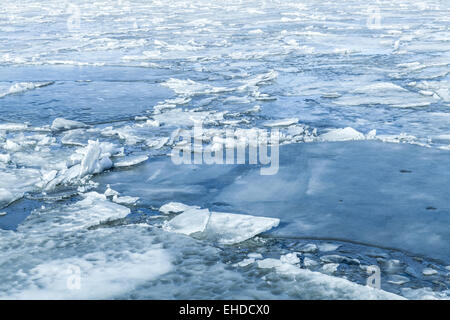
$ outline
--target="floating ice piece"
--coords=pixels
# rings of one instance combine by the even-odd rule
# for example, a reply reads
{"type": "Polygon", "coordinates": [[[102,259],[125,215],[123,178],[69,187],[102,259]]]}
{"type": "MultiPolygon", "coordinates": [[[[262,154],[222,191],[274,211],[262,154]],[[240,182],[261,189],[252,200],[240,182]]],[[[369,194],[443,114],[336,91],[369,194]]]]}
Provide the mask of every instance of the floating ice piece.
{"type": "Polygon", "coordinates": [[[43,188],[57,176],[58,172],[57,170],[51,170],[47,171],[43,170],[41,172],[42,176],[41,177],[41,182],[40,182],[36,184],[39,188],[43,188]]]}
{"type": "Polygon", "coordinates": [[[326,98],[332,99],[334,98],[338,98],[342,96],[341,94],[337,93],[325,93],[321,95],[321,97],[326,98]]]}
{"type": "Polygon", "coordinates": [[[186,211],[190,209],[197,209],[200,207],[186,205],[182,203],[176,202],[169,202],[171,203],[164,204],[164,205],[160,207],[159,211],[165,214],[174,213],[180,213],[186,211]]]}
{"type": "Polygon", "coordinates": [[[303,263],[304,267],[308,267],[306,268],[317,266],[319,263],[316,261],[310,258],[306,257],[305,257],[303,261],[303,263]]]}
{"type": "Polygon", "coordinates": [[[298,253],[294,253],[289,253],[281,256],[280,259],[281,262],[284,263],[292,264],[292,265],[296,264],[300,262],[300,260],[298,257],[298,253]]]}
{"type": "MultiPolygon", "coordinates": [[[[38,219],[40,228],[40,232],[44,232],[48,234],[69,232],[86,228],[97,225],[102,222],[110,221],[120,219],[125,217],[130,213],[130,209],[124,206],[112,202],[107,199],[105,195],[94,192],[89,192],[81,195],[84,199],[62,209],[58,208],[45,213],[45,220],[39,220],[39,214],[32,213],[26,220],[38,219]]],[[[26,233],[29,229],[33,230],[35,224],[27,221],[19,226],[18,231],[26,233]]]]}
{"type": "Polygon", "coordinates": [[[171,78],[162,84],[162,85],[171,89],[177,93],[177,94],[181,94],[187,96],[191,96],[201,94],[210,94],[226,92],[233,91],[235,88],[218,87],[214,87],[208,84],[203,84],[189,79],[185,80],[171,78]]]}
{"type": "Polygon", "coordinates": [[[10,155],[8,154],[0,154],[0,162],[8,163],[10,160],[10,155]]]}
{"type": "Polygon", "coordinates": [[[253,258],[249,258],[245,259],[239,262],[234,264],[233,266],[244,267],[254,263],[255,261],[255,259],[253,258]]]}
{"type": "Polygon", "coordinates": [[[318,249],[317,245],[310,243],[311,244],[307,244],[300,249],[300,251],[308,253],[316,252],[318,249]]]}
{"type": "Polygon", "coordinates": [[[69,120],[62,118],[55,118],[51,126],[51,130],[55,131],[62,130],[67,130],[87,127],[87,125],[81,122],[70,120],[69,120]]]}
{"type": "Polygon", "coordinates": [[[67,131],[62,137],[61,140],[62,144],[70,145],[85,146],[88,135],[87,136],[87,131],[83,129],[75,129],[67,131]]]}
{"type": "Polygon", "coordinates": [[[119,192],[116,191],[110,188],[110,186],[108,185],[106,190],[104,194],[107,197],[111,196],[115,196],[119,195],[119,192]]]}
{"type": "Polygon", "coordinates": [[[360,261],[356,259],[353,259],[346,257],[338,255],[326,255],[321,257],[320,256],[320,260],[325,263],[337,263],[354,264],[359,265],[360,263],[360,261]]]}
{"type": "Polygon", "coordinates": [[[278,267],[282,265],[283,264],[279,259],[267,258],[257,262],[259,268],[266,269],[268,269],[278,267]]]}
{"type": "Polygon", "coordinates": [[[1,93],[0,94],[0,98],[2,98],[8,95],[20,93],[38,88],[43,87],[50,85],[54,83],[53,81],[49,82],[24,82],[16,83],[11,86],[7,92],[1,93]]]}
{"type": "Polygon", "coordinates": [[[157,120],[152,120],[148,119],[145,123],[147,126],[158,127],[160,126],[160,122],[157,120]]]}
{"type": "Polygon", "coordinates": [[[103,149],[104,145],[99,143],[98,141],[89,141],[88,145],[84,151],[84,156],[81,162],[79,173],[79,177],[84,177],[85,175],[99,173],[112,167],[113,165],[111,161],[108,156],[103,156],[104,152],[105,153],[103,149]]]}
{"type": "Polygon", "coordinates": [[[194,110],[185,111],[179,108],[169,110],[161,114],[154,115],[154,119],[161,123],[165,125],[178,127],[183,126],[191,126],[195,123],[201,122],[203,125],[214,124],[223,120],[224,116],[228,111],[214,112],[216,111],[192,111],[194,110]]]}
{"type": "Polygon", "coordinates": [[[397,275],[394,275],[390,276],[387,282],[393,284],[397,285],[401,285],[410,281],[410,279],[404,276],[397,275]]]}
{"type": "MultiPolygon", "coordinates": [[[[305,292],[309,292],[313,288],[313,292],[312,299],[316,294],[320,294],[324,292],[330,293],[329,298],[334,299],[404,299],[403,297],[381,290],[367,286],[359,285],[348,280],[322,273],[299,268],[298,266],[286,263],[282,263],[279,259],[272,259],[259,260],[257,264],[259,268],[273,269],[277,273],[286,276],[295,276],[297,285],[299,283],[306,289],[305,292]]],[[[328,271],[332,271],[337,267],[332,264],[324,268],[328,271]]]]}
{"type": "Polygon", "coordinates": [[[359,140],[364,140],[365,138],[364,134],[361,133],[350,127],[345,127],[347,128],[339,129],[335,129],[323,134],[319,136],[319,139],[323,141],[338,141],[359,140]]]}
{"type": "Polygon", "coordinates": [[[19,195],[15,193],[13,193],[8,190],[1,188],[0,189],[0,208],[2,208],[8,205],[14,201],[22,196],[22,194],[19,195]]]}
{"type": "Polygon", "coordinates": [[[319,250],[323,252],[328,252],[337,250],[340,246],[340,245],[329,243],[323,243],[318,245],[319,250]]]}
{"type": "Polygon", "coordinates": [[[21,148],[21,146],[15,142],[11,140],[6,140],[6,142],[4,146],[4,150],[5,149],[9,151],[16,152],[20,150],[21,148]]]}
{"type": "Polygon", "coordinates": [[[429,287],[425,287],[425,288],[416,289],[408,288],[402,288],[401,293],[402,295],[408,299],[415,300],[448,300],[450,297],[450,290],[446,290],[438,292],[429,287]]]}
{"type": "Polygon", "coordinates": [[[123,196],[114,195],[112,199],[112,201],[119,204],[123,204],[134,205],[139,199],[139,197],[123,196]]]}
{"type": "Polygon", "coordinates": [[[189,235],[199,232],[203,232],[205,229],[211,214],[208,209],[197,209],[193,208],[186,211],[178,215],[163,225],[163,229],[166,231],[184,234],[189,235]]]}
{"type": "Polygon", "coordinates": [[[140,156],[128,157],[120,161],[114,163],[114,167],[126,167],[136,165],[141,163],[147,161],[149,157],[144,155],[142,155],[140,156]]]}
{"type": "Polygon", "coordinates": [[[208,225],[205,231],[206,236],[216,239],[223,244],[233,244],[241,242],[251,238],[261,233],[269,230],[279,225],[280,219],[274,218],[260,217],[248,215],[217,212],[212,212],[208,225]]]}
{"type": "Polygon", "coordinates": [[[327,273],[331,274],[336,272],[339,266],[339,264],[337,263],[327,263],[322,266],[322,270],[327,273]]]}
{"type": "Polygon", "coordinates": [[[257,259],[261,259],[264,257],[259,253],[249,253],[248,256],[250,258],[257,259]]]}
{"type": "Polygon", "coordinates": [[[286,118],[288,119],[283,119],[265,122],[264,125],[264,126],[269,127],[286,127],[295,124],[297,124],[299,120],[298,118],[286,118]]]}
{"type": "Polygon", "coordinates": [[[0,216],[5,216],[7,213],[8,212],[0,212],[0,216]]]}
{"type": "Polygon", "coordinates": [[[111,202],[107,200],[105,195],[94,192],[83,194],[84,199],[74,204],[66,214],[67,215],[60,217],[68,223],[62,226],[84,227],[88,227],[107,221],[114,220],[126,217],[131,212],[128,208],[111,202]]]}
{"type": "Polygon", "coordinates": [[[3,123],[1,124],[0,125],[0,130],[13,131],[19,131],[27,129],[28,125],[27,124],[19,123],[3,123]]]}
{"type": "Polygon", "coordinates": [[[438,273],[435,269],[429,268],[424,268],[426,269],[423,269],[422,273],[424,274],[422,275],[429,276],[434,275],[438,273]]]}

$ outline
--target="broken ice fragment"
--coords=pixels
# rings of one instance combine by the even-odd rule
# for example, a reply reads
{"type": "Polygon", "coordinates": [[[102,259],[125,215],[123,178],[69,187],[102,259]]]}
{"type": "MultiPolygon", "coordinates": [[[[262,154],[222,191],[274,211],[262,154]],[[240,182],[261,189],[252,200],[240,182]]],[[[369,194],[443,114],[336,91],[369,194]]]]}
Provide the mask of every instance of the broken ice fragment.
{"type": "Polygon", "coordinates": [[[114,163],[114,167],[126,167],[136,165],[146,161],[147,159],[148,161],[148,156],[143,155],[141,156],[128,157],[120,161],[118,161],[114,163]]]}
{"type": "Polygon", "coordinates": [[[335,129],[321,135],[320,135],[319,139],[323,141],[340,141],[357,140],[361,140],[365,139],[365,136],[361,133],[350,127],[345,127],[347,128],[339,129],[335,129]]]}
{"type": "Polygon", "coordinates": [[[190,235],[197,232],[203,232],[205,229],[207,224],[210,217],[210,212],[206,209],[190,209],[180,214],[164,224],[163,229],[166,231],[190,235]]]}
{"type": "Polygon", "coordinates": [[[193,209],[193,208],[197,209],[200,207],[186,205],[182,203],[176,202],[170,202],[160,207],[159,211],[165,214],[174,213],[180,213],[185,211],[189,209],[193,209]]]}
{"type": "Polygon", "coordinates": [[[66,130],[79,128],[83,128],[87,127],[87,125],[81,122],[70,120],[69,120],[62,118],[56,118],[53,122],[51,126],[51,130],[55,131],[62,130],[66,130]]]}
{"type": "Polygon", "coordinates": [[[112,201],[119,204],[123,204],[134,205],[139,199],[139,197],[123,196],[114,195],[112,199],[112,201]]]}
{"type": "Polygon", "coordinates": [[[280,220],[276,218],[257,217],[248,215],[216,212],[212,212],[205,234],[209,237],[216,239],[223,244],[232,244],[244,241],[253,237],[274,227],[278,226],[280,220]]]}

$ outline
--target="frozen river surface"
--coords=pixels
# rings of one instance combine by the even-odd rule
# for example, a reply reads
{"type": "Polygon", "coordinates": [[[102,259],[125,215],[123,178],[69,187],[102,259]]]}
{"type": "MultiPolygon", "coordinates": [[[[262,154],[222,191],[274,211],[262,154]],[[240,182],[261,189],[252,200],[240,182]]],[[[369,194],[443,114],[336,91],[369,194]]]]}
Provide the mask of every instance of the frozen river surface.
{"type": "Polygon", "coordinates": [[[48,298],[207,299],[211,298],[272,299],[320,299],[449,298],[450,289],[450,2],[444,0],[348,1],[344,2],[255,0],[243,1],[143,1],[55,1],[5,0],[0,9],[0,298],[48,298]],[[177,137],[200,122],[204,128],[204,148],[227,145],[226,131],[233,131],[248,148],[255,130],[280,131],[279,170],[275,175],[261,175],[260,164],[174,164],[170,156],[181,143],[177,137]],[[380,270],[381,289],[365,286],[373,268],[380,270]]]}

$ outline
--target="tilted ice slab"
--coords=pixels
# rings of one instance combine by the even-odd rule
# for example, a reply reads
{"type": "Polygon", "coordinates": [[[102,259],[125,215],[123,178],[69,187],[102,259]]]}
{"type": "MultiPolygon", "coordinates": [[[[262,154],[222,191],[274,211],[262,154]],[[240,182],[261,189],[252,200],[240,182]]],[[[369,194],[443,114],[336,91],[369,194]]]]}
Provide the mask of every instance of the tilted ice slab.
{"type": "Polygon", "coordinates": [[[202,237],[212,241],[217,241],[223,244],[235,244],[249,239],[259,234],[278,226],[279,219],[270,218],[239,214],[216,212],[211,212],[207,209],[200,209],[179,203],[172,202],[161,207],[159,210],[165,213],[174,212],[183,212],[164,224],[163,229],[167,231],[185,234],[188,235],[196,233],[202,233],[202,237]]]}
{"type": "Polygon", "coordinates": [[[199,232],[203,232],[207,225],[210,218],[211,213],[206,209],[188,209],[188,210],[178,215],[163,225],[163,229],[166,231],[184,234],[189,235],[199,232]]]}
{"type": "Polygon", "coordinates": [[[83,128],[87,127],[87,125],[81,122],[77,121],[69,120],[62,118],[57,118],[52,122],[51,129],[54,130],[67,130],[72,129],[83,128]]]}

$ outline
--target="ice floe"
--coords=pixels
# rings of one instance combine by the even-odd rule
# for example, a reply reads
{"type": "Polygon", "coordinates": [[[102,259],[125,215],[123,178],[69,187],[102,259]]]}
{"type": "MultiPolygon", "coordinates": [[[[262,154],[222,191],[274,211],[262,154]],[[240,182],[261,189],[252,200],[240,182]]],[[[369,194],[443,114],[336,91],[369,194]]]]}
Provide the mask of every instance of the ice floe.
{"type": "Polygon", "coordinates": [[[52,81],[50,82],[22,82],[13,84],[6,92],[0,92],[0,98],[13,94],[16,94],[26,92],[26,91],[51,85],[55,82],[52,81]]]}
{"type": "Polygon", "coordinates": [[[81,122],[70,120],[69,120],[62,118],[55,118],[51,125],[51,129],[54,130],[67,130],[72,129],[83,128],[87,127],[87,125],[81,122]]]}
{"type": "Polygon", "coordinates": [[[172,202],[161,206],[160,211],[166,214],[171,213],[180,213],[165,224],[163,228],[168,231],[187,234],[198,232],[202,233],[202,238],[212,241],[217,241],[222,244],[235,244],[246,240],[275,227],[279,225],[279,219],[270,218],[239,214],[216,212],[211,212],[207,209],[200,209],[197,207],[188,206],[181,203],[176,203],[172,202]]]}
{"type": "Polygon", "coordinates": [[[194,233],[200,232],[204,231],[207,225],[211,215],[208,209],[189,209],[182,213],[171,219],[171,220],[164,224],[163,229],[166,231],[190,235],[194,233]]]}
{"type": "Polygon", "coordinates": [[[136,165],[141,163],[147,161],[149,157],[145,155],[140,155],[142,156],[129,156],[122,160],[114,162],[114,167],[127,167],[136,165]]]}

